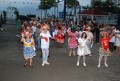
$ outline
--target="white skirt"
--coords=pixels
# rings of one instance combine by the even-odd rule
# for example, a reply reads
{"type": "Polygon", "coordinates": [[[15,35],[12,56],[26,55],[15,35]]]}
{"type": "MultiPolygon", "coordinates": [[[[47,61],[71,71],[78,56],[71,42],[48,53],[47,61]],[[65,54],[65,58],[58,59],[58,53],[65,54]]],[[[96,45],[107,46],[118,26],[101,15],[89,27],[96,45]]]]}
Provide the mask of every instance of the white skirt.
{"type": "Polygon", "coordinates": [[[87,55],[91,53],[88,47],[87,48],[87,44],[86,46],[82,47],[84,46],[78,46],[77,53],[77,55],[82,56],[87,55]]]}

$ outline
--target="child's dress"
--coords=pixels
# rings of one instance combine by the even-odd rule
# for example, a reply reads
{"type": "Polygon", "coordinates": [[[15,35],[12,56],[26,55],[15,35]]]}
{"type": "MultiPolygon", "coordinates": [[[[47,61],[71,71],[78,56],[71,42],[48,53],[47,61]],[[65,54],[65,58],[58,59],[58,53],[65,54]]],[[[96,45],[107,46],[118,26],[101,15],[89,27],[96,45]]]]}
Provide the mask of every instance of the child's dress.
{"type": "Polygon", "coordinates": [[[24,58],[34,58],[32,57],[36,56],[35,49],[34,51],[34,46],[32,45],[32,41],[34,41],[32,37],[31,39],[27,40],[28,39],[24,39],[24,49],[23,50],[24,58]]]}
{"type": "Polygon", "coordinates": [[[56,41],[56,42],[60,43],[64,43],[64,32],[62,30],[58,30],[57,34],[54,36],[56,41]]]}
{"type": "Polygon", "coordinates": [[[87,55],[91,53],[88,47],[87,46],[87,39],[79,38],[78,41],[79,45],[78,46],[77,55],[82,56],[87,55]]]}
{"type": "Polygon", "coordinates": [[[100,47],[99,51],[99,55],[106,56],[110,56],[111,54],[110,49],[109,51],[109,47],[110,37],[106,37],[108,38],[102,38],[101,37],[100,42],[103,47],[103,48],[100,47]]]}
{"type": "Polygon", "coordinates": [[[76,48],[78,45],[76,38],[77,38],[77,33],[73,33],[71,31],[68,35],[70,36],[68,44],[69,48],[76,48]]]}

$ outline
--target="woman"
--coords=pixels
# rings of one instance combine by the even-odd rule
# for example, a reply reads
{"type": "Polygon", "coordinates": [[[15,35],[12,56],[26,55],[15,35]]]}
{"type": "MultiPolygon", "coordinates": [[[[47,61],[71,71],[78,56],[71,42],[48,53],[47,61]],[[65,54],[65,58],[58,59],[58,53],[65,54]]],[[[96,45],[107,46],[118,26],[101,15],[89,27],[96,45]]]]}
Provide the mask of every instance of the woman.
{"type": "MultiPolygon", "coordinates": [[[[88,30],[86,31],[87,37],[87,41],[88,39],[87,45],[90,51],[91,51],[91,49],[93,45],[93,41],[94,37],[92,32],[91,31],[91,27],[87,27],[86,29],[88,30]]],[[[88,55],[93,56],[91,54],[88,55]]]]}
{"type": "Polygon", "coordinates": [[[99,51],[99,56],[100,54],[99,58],[98,62],[99,60],[98,65],[97,67],[100,68],[101,62],[104,55],[104,63],[105,67],[108,67],[107,60],[107,56],[110,56],[111,54],[109,48],[109,44],[110,40],[113,35],[113,31],[112,34],[108,35],[108,33],[104,31],[102,34],[102,38],[100,38],[100,43],[101,45],[99,51]]]}
{"type": "Polygon", "coordinates": [[[75,48],[77,48],[78,44],[76,39],[78,35],[75,31],[74,27],[73,29],[72,27],[71,32],[68,33],[69,39],[68,45],[69,49],[69,55],[70,57],[73,52],[74,57],[76,55],[75,52],[75,48]]]}
{"type": "Polygon", "coordinates": [[[25,36],[24,38],[22,35],[21,42],[23,42],[24,46],[23,52],[25,60],[25,62],[24,66],[25,68],[28,63],[29,63],[30,67],[33,68],[32,62],[32,58],[36,55],[34,48],[35,44],[33,38],[31,38],[31,36],[29,32],[27,32],[26,31],[25,36]]]}
{"type": "Polygon", "coordinates": [[[77,56],[78,54],[77,66],[79,66],[80,57],[83,56],[83,65],[86,66],[85,60],[85,56],[91,53],[90,52],[90,51],[88,47],[87,46],[87,41],[88,43],[87,36],[87,35],[84,31],[81,36],[82,37],[78,39],[79,47],[78,45],[77,56]]]}

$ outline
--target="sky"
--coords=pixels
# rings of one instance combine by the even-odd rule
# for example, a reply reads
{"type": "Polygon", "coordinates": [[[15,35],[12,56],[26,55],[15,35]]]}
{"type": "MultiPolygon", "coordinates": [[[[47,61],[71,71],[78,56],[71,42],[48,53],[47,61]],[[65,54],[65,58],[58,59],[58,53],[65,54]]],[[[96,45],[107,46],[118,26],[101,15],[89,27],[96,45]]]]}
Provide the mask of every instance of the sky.
{"type": "MultiPolygon", "coordinates": [[[[7,12],[7,7],[16,7],[19,11],[21,15],[32,14],[41,14],[40,10],[38,10],[38,6],[40,2],[39,0],[0,0],[0,11],[6,10],[7,12]]],[[[92,0],[78,0],[81,6],[83,6],[90,5],[90,1],[92,0]]],[[[63,11],[63,6],[64,6],[63,2],[61,2],[58,4],[59,8],[58,6],[58,11],[61,12],[63,11]]],[[[51,10],[49,10],[47,11],[51,14],[55,14],[53,13],[54,11],[53,7],[51,10]]],[[[65,0],[61,0],[59,1],[63,1],[65,0]]]]}

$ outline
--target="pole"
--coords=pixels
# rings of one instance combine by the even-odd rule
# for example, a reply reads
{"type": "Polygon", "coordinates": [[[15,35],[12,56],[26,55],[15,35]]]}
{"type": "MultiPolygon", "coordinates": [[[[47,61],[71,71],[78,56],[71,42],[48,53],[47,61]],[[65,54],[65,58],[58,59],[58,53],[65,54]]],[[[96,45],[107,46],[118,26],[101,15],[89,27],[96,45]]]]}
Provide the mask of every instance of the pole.
{"type": "Polygon", "coordinates": [[[76,4],[77,0],[75,0],[74,12],[74,23],[76,23],[76,4]]]}
{"type": "Polygon", "coordinates": [[[64,0],[64,13],[63,11],[64,15],[64,21],[66,18],[66,0],[64,0]]]}

